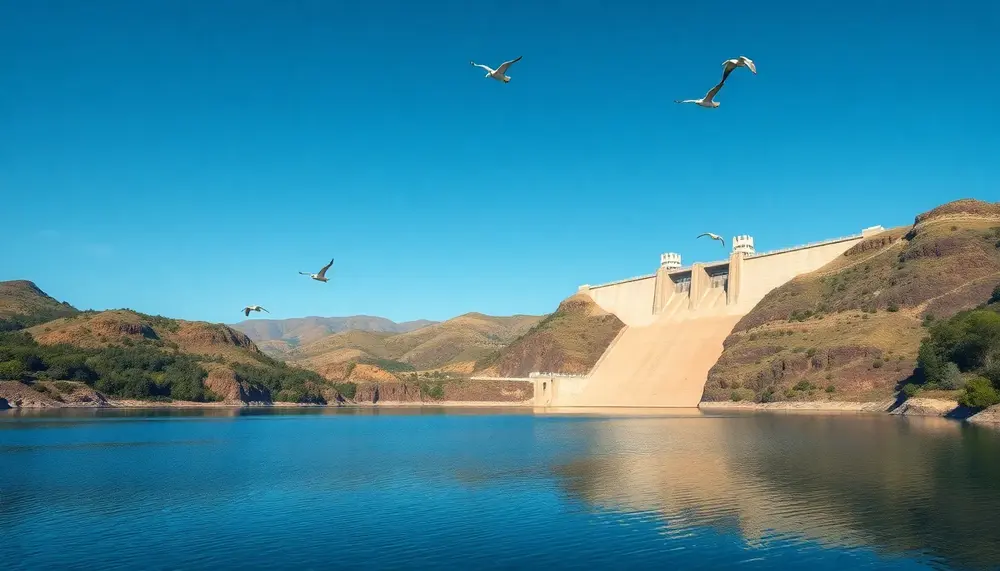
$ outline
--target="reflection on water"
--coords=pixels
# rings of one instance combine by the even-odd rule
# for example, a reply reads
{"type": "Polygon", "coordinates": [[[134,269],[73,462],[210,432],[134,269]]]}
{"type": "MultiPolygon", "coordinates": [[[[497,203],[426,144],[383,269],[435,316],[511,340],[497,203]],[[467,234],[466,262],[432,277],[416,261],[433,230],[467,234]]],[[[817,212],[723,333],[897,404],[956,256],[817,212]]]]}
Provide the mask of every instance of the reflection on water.
{"type": "Polygon", "coordinates": [[[533,414],[529,411],[426,408],[386,409],[362,408],[240,409],[206,408],[185,410],[80,410],[26,414],[0,413],[0,529],[6,568],[223,568],[434,567],[457,564],[473,568],[572,567],[644,567],[788,569],[899,568],[1000,568],[1000,533],[990,517],[1000,505],[1000,433],[945,420],[855,415],[813,416],[616,411],[616,416],[533,414]]]}

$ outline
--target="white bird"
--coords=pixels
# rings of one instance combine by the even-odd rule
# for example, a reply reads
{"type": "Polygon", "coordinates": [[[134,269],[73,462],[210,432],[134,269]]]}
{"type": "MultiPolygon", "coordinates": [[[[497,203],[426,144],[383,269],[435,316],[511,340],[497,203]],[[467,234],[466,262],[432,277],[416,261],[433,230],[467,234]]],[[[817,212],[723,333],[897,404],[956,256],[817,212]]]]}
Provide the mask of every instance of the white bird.
{"type": "Polygon", "coordinates": [[[329,268],[333,265],[334,261],[332,258],[331,261],[325,266],[317,273],[301,272],[303,271],[298,272],[302,275],[308,275],[313,279],[318,281],[325,282],[330,281],[325,276],[325,275],[329,268]]]}
{"type": "Polygon", "coordinates": [[[721,104],[713,100],[715,96],[722,87],[724,83],[724,80],[712,88],[702,99],[675,100],[675,103],[693,103],[706,108],[716,108],[721,104]]]}
{"type": "Polygon", "coordinates": [[[720,236],[716,234],[708,232],[701,234],[695,239],[705,236],[707,236],[714,240],[717,240],[721,242],[723,246],[725,246],[725,242],[723,238],[720,236]]]}
{"type": "Polygon", "coordinates": [[[518,58],[504,62],[495,70],[491,69],[490,67],[482,64],[477,64],[473,61],[470,62],[473,66],[481,68],[487,72],[485,76],[508,84],[511,78],[509,76],[505,75],[510,66],[514,63],[518,62],[524,56],[519,56],[518,58]]]}
{"type": "Polygon", "coordinates": [[[256,312],[264,311],[269,313],[270,312],[261,306],[257,305],[251,305],[244,308],[243,311],[248,317],[251,311],[258,311],[256,312]]]}
{"type": "Polygon", "coordinates": [[[755,65],[752,60],[743,56],[739,56],[738,58],[726,60],[722,64],[724,70],[722,78],[723,83],[731,72],[738,67],[748,67],[752,73],[756,75],[756,70],[755,65]]]}

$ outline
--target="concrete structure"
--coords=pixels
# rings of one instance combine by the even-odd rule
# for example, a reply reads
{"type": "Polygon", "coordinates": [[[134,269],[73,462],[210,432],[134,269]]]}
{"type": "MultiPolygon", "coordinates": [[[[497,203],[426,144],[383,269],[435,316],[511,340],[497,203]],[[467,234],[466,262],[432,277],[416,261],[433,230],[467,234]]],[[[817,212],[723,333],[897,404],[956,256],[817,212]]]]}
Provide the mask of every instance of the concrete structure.
{"type": "Polygon", "coordinates": [[[574,377],[539,374],[535,376],[536,406],[632,406],[693,407],[698,405],[709,370],[722,354],[722,343],[742,316],[746,315],[767,293],[799,275],[817,270],[835,259],[864,238],[885,231],[881,226],[874,226],[854,235],[763,253],[756,252],[753,236],[734,236],[731,243],[732,249],[727,259],[681,266],[679,253],[664,253],[657,272],[605,284],[579,286],[578,291],[590,296],[601,308],[614,314],[627,324],[586,377],[574,377]]]}

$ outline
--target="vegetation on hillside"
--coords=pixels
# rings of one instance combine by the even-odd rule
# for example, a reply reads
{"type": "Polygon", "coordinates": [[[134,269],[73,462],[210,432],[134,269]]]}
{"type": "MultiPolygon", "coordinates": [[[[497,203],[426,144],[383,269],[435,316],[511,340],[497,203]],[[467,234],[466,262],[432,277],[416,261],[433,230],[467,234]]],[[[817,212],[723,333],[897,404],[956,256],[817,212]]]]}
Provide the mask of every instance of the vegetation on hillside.
{"type": "Polygon", "coordinates": [[[501,376],[525,376],[533,371],[556,372],[572,374],[588,373],[624,325],[616,316],[602,310],[587,295],[577,294],[561,302],[556,310],[511,344],[477,361],[475,369],[483,374],[493,374],[501,376]]]}
{"type": "Polygon", "coordinates": [[[915,376],[914,381],[903,388],[909,394],[915,394],[921,390],[962,390],[960,401],[965,407],[982,408],[1000,403],[1000,284],[994,290],[988,303],[974,310],[963,311],[948,319],[931,324],[928,336],[922,341],[919,352],[919,375],[915,376]]]}
{"type": "Polygon", "coordinates": [[[196,358],[189,355],[167,352],[148,344],[140,344],[127,347],[111,346],[98,349],[85,348],[64,344],[46,346],[37,344],[26,332],[0,333],[0,380],[21,380],[29,383],[36,380],[69,381],[81,381],[105,394],[122,398],[153,398],[158,397],[201,402],[219,399],[204,388],[203,382],[207,374],[196,358]]]}
{"type": "Polygon", "coordinates": [[[139,313],[128,309],[80,312],[68,305],[52,299],[30,282],[0,282],[0,306],[8,331],[0,331],[0,380],[18,380],[41,389],[37,381],[80,381],[108,396],[133,399],[165,399],[203,402],[219,400],[225,395],[215,395],[205,385],[211,371],[231,370],[229,383],[240,383],[244,393],[260,395],[263,400],[311,403],[321,403],[355,392],[352,384],[331,385],[315,372],[289,366],[262,354],[246,336],[220,324],[182,321],[139,313]]]}
{"type": "Polygon", "coordinates": [[[24,280],[0,282],[0,332],[21,330],[52,320],[77,314],[78,310],[66,302],[60,302],[49,296],[39,289],[32,282],[24,280]]]}
{"type": "Polygon", "coordinates": [[[709,373],[703,400],[754,400],[759,402],[807,400],[878,400],[892,398],[898,389],[918,374],[918,350],[927,332],[925,324],[974,308],[990,296],[1000,277],[1000,203],[964,200],[952,202],[916,217],[913,227],[892,229],[862,241],[820,270],[797,278],[767,294],[755,308],[741,319],[725,342],[722,356],[709,373]]]}

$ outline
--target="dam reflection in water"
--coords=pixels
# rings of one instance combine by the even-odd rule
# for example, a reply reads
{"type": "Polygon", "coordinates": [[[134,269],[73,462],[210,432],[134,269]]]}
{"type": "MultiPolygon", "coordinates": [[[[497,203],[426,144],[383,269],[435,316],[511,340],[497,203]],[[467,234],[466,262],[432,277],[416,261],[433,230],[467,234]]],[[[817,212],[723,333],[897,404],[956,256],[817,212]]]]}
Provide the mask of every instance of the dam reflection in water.
{"type": "Polygon", "coordinates": [[[343,409],[54,412],[0,415],[0,529],[6,568],[331,568],[429,568],[461,565],[473,568],[612,567],[796,569],[893,568],[1000,568],[1000,531],[991,519],[1000,506],[1000,433],[947,420],[855,415],[648,413],[613,412],[615,416],[534,414],[529,411],[418,409],[343,409]]]}
{"type": "Polygon", "coordinates": [[[719,417],[623,419],[582,425],[588,434],[589,454],[555,468],[568,492],[594,506],[624,513],[657,512],[665,534],[685,533],[697,525],[737,531],[751,549],[786,548],[798,541],[814,541],[833,548],[870,548],[884,554],[924,558],[931,565],[1000,569],[1000,529],[992,516],[1000,506],[1000,433],[939,418],[907,419],[860,415],[744,415],[719,417]]]}

